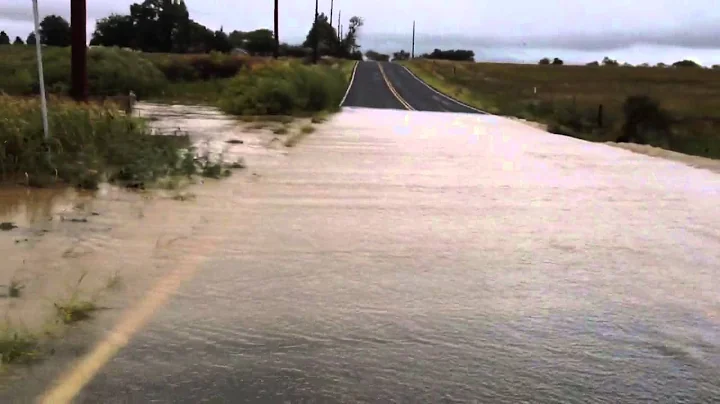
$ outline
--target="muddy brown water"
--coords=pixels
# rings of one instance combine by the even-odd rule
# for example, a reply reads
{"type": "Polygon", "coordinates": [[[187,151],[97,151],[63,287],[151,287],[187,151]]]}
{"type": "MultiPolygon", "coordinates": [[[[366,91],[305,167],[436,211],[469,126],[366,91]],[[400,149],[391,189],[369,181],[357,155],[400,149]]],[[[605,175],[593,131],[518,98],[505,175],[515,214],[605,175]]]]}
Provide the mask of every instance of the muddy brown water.
{"type": "MultiPolygon", "coordinates": [[[[58,241],[75,234],[92,252],[72,258],[75,264],[111,271],[119,265],[132,288],[117,293],[117,301],[129,302],[176,265],[191,259],[200,262],[198,272],[81,394],[78,402],[198,402],[205,400],[228,402],[718,402],[720,391],[720,179],[717,173],[612,147],[551,135],[519,123],[490,116],[368,110],[348,108],[290,152],[270,150],[248,156],[248,173],[194,187],[198,200],[188,203],[159,198],[146,201],[122,193],[93,199],[92,209],[101,210],[85,231],[75,227],[55,232],[58,241]],[[144,208],[144,217],[127,216],[140,205],[144,208]],[[106,224],[114,230],[90,232],[106,224]]],[[[111,322],[97,319],[93,336],[101,337],[111,322]]],[[[27,208],[6,209],[21,217],[27,208]]],[[[34,208],[40,217],[47,217],[47,208],[34,208]]],[[[36,257],[49,262],[59,257],[36,257]]]]}

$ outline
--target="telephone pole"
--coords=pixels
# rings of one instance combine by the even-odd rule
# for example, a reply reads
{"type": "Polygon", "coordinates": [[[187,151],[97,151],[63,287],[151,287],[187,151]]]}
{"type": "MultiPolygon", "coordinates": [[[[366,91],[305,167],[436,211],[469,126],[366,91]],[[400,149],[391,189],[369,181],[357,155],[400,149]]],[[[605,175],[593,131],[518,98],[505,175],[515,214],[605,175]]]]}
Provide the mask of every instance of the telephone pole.
{"type": "Polygon", "coordinates": [[[412,39],[411,58],[412,59],[414,59],[415,45],[415,21],[413,21],[412,39]]]}
{"type": "Polygon", "coordinates": [[[329,23],[332,28],[333,25],[333,12],[334,0],[331,0],[330,14],[330,18],[329,23]]]}
{"type": "Polygon", "coordinates": [[[86,0],[71,0],[71,39],[72,43],[71,54],[71,76],[72,86],[71,95],[77,101],[85,103],[88,99],[87,56],[87,39],[86,35],[87,15],[86,0]]]}
{"type": "Polygon", "coordinates": [[[339,10],[338,21],[337,36],[338,34],[338,41],[341,41],[341,10],[339,10]]]}
{"type": "Polygon", "coordinates": [[[319,0],[315,0],[315,13],[314,22],[312,27],[313,35],[313,64],[317,64],[319,56],[318,53],[319,42],[319,38],[317,30],[318,13],[319,5],[319,0]]]}
{"type": "Polygon", "coordinates": [[[274,38],[275,40],[273,52],[273,56],[276,60],[279,56],[279,4],[279,0],[274,0],[274,38]]]}

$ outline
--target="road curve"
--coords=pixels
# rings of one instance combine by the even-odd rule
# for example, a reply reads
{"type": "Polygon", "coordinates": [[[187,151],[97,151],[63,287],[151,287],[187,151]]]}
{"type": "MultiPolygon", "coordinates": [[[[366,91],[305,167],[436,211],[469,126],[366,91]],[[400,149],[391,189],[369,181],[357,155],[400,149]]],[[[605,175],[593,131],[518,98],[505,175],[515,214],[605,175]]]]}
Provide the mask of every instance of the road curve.
{"type": "Polygon", "coordinates": [[[351,86],[345,99],[342,105],[344,107],[360,107],[380,109],[407,109],[405,105],[394,95],[387,84],[377,62],[364,62],[360,61],[358,64],[351,86]]]}
{"type": "Polygon", "coordinates": [[[415,76],[403,66],[396,63],[382,62],[381,67],[392,86],[400,96],[414,109],[419,111],[442,112],[471,113],[483,113],[480,111],[462,104],[434,90],[415,76]]]}
{"type": "Polygon", "coordinates": [[[356,72],[347,96],[342,106],[347,107],[358,107],[382,109],[400,109],[433,112],[479,113],[483,112],[460,103],[436,91],[423,82],[404,67],[395,63],[366,61],[368,62],[359,62],[356,72]]]}

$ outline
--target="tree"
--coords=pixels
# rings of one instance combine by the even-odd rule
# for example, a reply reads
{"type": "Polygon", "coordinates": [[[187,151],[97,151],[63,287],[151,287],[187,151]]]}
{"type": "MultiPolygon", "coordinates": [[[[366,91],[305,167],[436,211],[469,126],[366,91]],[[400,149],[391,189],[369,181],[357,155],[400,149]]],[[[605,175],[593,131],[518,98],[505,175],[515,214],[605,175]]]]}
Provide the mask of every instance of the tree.
{"type": "Polygon", "coordinates": [[[606,56],[603,60],[602,63],[603,66],[618,66],[619,64],[616,60],[610,59],[610,58],[606,56]]]}
{"type": "MultiPolygon", "coordinates": [[[[337,33],[334,27],[330,25],[328,17],[323,13],[319,13],[317,20],[313,25],[315,28],[318,39],[318,47],[320,55],[336,54],[340,44],[337,38],[337,33]]],[[[302,45],[305,47],[314,47],[313,32],[313,27],[311,27],[302,45]]]]}
{"type": "Polygon", "coordinates": [[[25,42],[26,42],[27,45],[35,45],[37,41],[36,42],[36,37],[34,32],[31,32],[28,36],[25,42]]]}
{"type": "Polygon", "coordinates": [[[595,61],[591,62],[590,62],[586,64],[586,66],[590,66],[592,67],[599,66],[600,64],[599,62],[595,61]]]}
{"type": "Polygon", "coordinates": [[[13,44],[16,45],[25,45],[24,41],[18,36],[16,36],[16,37],[13,44]]]}
{"type": "Polygon", "coordinates": [[[654,67],[661,68],[665,68],[668,66],[664,63],[661,62],[655,65],[657,66],[654,67]]]}
{"type": "Polygon", "coordinates": [[[380,53],[372,50],[368,50],[365,54],[366,57],[371,60],[378,61],[389,61],[390,58],[389,55],[380,53]]]}
{"type": "Polygon", "coordinates": [[[0,45],[9,45],[10,43],[10,39],[6,32],[5,31],[1,31],[0,34],[0,45]]]}
{"type": "Polygon", "coordinates": [[[348,53],[352,54],[357,52],[360,47],[357,43],[358,32],[360,28],[364,25],[364,20],[360,17],[354,16],[350,19],[350,23],[347,34],[343,40],[343,47],[348,53]]]}
{"type": "Polygon", "coordinates": [[[720,70],[720,65],[716,64],[712,66],[712,69],[715,70],[720,70]]]}
{"type": "Polygon", "coordinates": [[[555,65],[562,65],[565,63],[562,60],[556,57],[556,58],[553,59],[552,64],[555,65]]]}
{"type": "Polygon", "coordinates": [[[474,52],[471,50],[463,50],[459,49],[455,50],[446,50],[434,49],[432,53],[426,54],[421,55],[422,58],[431,59],[447,60],[456,61],[474,61],[474,52]]]}
{"type": "Polygon", "coordinates": [[[401,51],[393,53],[393,60],[397,60],[401,61],[402,60],[409,60],[411,55],[407,52],[403,50],[401,50],[401,51]]]}
{"type": "Polygon", "coordinates": [[[689,60],[684,60],[673,63],[672,67],[692,67],[696,68],[701,67],[700,65],[693,61],[689,60]]]}
{"type": "Polygon", "coordinates": [[[90,44],[96,46],[106,46],[110,47],[114,46],[131,48],[133,47],[135,38],[133,20],[129,15],[112,14],[108,17],[98,20],[96,24],[96,28],[92,35],[90,44]]]}
{"type": "Polygon", "coordinates": [[[546,57],[544,58],[542,58],[538,63],[538,64],[543,65],[549,65],[550,63],[550,59],[546,57]]]}
{"type": "Polygon", "coordinates": [[[266,29],[257,29],[259,30],[252,31],[245,34],[245,49],[252,54],[263,55],[269,55],[274,52],[275,42],[273,31],[266,29]]]}
{"type": "Polygon", "coordinates": [[[221,26],[221,30],[214,32],[213,50],[218,51],[224,53],[228,53],[232,50],[232,46],[230,42],[227,34],[223,30],[221,26]]]}
{"type": "Polygon", "coordinates": [[[50,15],[45,17],[40,24],[40,39],[42,44],[49,46],[68,47],[71,43],[71,30],[69,22],[57,15],[50,15]]]}

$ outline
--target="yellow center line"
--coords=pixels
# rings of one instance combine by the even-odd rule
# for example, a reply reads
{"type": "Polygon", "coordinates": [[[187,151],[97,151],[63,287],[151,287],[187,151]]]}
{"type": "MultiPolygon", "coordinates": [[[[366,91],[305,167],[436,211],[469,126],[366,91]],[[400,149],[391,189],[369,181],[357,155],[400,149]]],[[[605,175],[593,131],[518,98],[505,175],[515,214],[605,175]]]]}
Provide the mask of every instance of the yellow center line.
{"type": "Polygon", "coordinates": [[[407,109],[411,111],[415,110],[410,104],[403,99],[392,85],[389,80],[383,68],[381,63],[378,63],[378,65],[381,75],[387,86],[396,99],[407,109]]]}
{"type": "Polygon", "coordinates": [[[201,252],[204,247],[206,255],[198,254],[192,254],[190,259],[184,260],[171,272],[157,283],[154,288],[147,293],[140,303],[126,312],[108,336],[78,362],[74,364],[67,374],[56,382],[53,388],[45,393],[37,402],[43,404],[61,404],[70,403],[80,392],[122,348],[126,346],[130,341],[165,303],[169,300],[172,295],[200,269],[200,265],[207,255],[207,251],[211,250],[218,246],[217,240],[209,240],[196,246],[201,252]]]}

